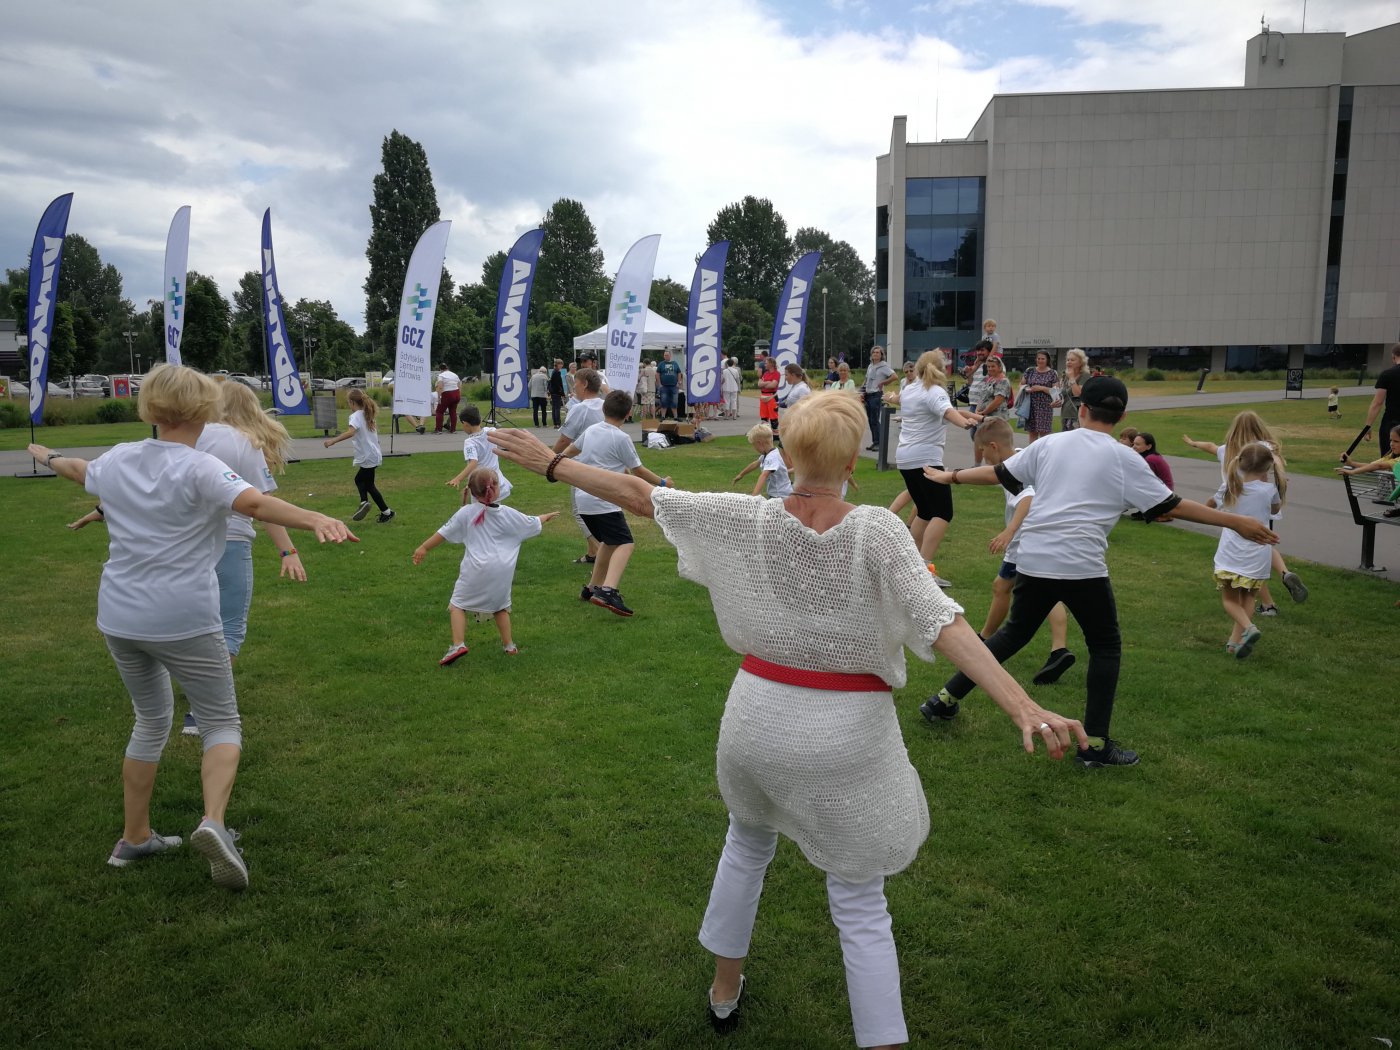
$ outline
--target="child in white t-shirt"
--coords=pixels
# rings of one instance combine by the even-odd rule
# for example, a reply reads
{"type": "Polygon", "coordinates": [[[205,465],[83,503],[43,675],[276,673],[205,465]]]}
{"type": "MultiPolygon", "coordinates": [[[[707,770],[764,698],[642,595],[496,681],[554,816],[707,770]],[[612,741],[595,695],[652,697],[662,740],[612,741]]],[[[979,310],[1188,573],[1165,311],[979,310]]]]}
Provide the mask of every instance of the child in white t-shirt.
{"type": "MultiPolygon", "coordinates": [[[[589,534],[599,544],[590,580],[579,597],[620,616],[629,617],[634,613],[623,601],[618,587],[635,546],[626,518],[620,507],[578,488],[574,496],[575,507],[589,534]]],[[[582,463],[619,473],[632,474],[656,486],[670,486],[670,479],[661,477],[642,465],[634,443],[621,428],[632,412],[632,395],[624,391],[611,391],[602,402],[602,421],[594,423],[576,437],[563,452],[582,463]]]]}
{"type": "MultiPolygon", "coordinates": [[[[1257,593],[1271,573],[1271,548],[1265,544],[1253,542],[1228,529],[1222,529],[1214,559],[1214,578],[1226,612],[1234,624],[1225,649],[1239,659],[1248,657],[1262,634],[1252,623],[1257,593]]],[[[1274,452],[1267,446],[1257,443],[1246,446],[1231,464],[1214,498],[1216,504],[1252,518],[1266,527],[1282,507],[1282,493],[1278,486],[1287,484],[1280,475],[1277,486],[1271,478],[1275,464],[1274,452]]]]}
{"type": "Polygon", "coordinates": [[[468,612],[492,614],[506,655],[519,653],[513,641],[510,615],[512,582],[522,542],[540,534],[542,525],[558,515],[556,511],[533,517],[499,505],[500,480],[494,469],[479,467],[469,476],[466,490],[474,500],[463,507],[414,551],[412,562],[418,566],[429,551],[447,540],[466,546],[449,606],[452,642],[438,664],[447,666],[469,652],[465,639],[468,612]]]}
{"type": "Polygon", "coordinates": [[[375,473],[383,458],[379,443],[375,419],[378,408],[377,403],[357,388],[352,388],[347,395],[347,402],[352,411],[345,431],[335,437],[324,440],[323,445],[328,448],[342,441],[351,440],[353,444],[353,465],[358,468],[355,480],[361,503],[351,517],[355,521],[361,520],[368,514],[372,499],[379,509],[377,523],[387,523],[395,517],[395,512],[390,509],[375,484],[375,473]]]}
{"type": "Polygon", "coordinates": [[[496,472],[501,484],[497,502],[504,502],[509,496],[513,487],[500,468],[498,456],[487,437],[495,428],[483,427],[479,408],[474,404],[468,404],[461,409],[459,416],[466,434],[463,453],[466,461],[464,468],[445,484],[456,488],[479,467],[487,468],[496,472]]]}
{"type": "Polygon", "coordinates": [[[746,438],[758,454],[758,459],[752,462],[734,478],[735,484],[755,470],[760,470],[760,476],[753,490],[753,495],[759,495],[766,488],[768,497],[782,499],[793,493],[789,465],[782,450],[775,448],[771,428],[766,423],[756,425],[748,431],[746,438]]]}

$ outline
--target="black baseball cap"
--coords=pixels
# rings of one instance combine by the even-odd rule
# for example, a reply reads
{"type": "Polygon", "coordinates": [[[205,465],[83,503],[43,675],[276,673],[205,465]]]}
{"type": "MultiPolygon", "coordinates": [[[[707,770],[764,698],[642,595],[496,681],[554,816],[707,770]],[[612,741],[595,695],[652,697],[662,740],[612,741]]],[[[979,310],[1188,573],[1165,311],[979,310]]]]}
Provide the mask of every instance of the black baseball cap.
{"type": "Polygon", "coordinates": [[[598,359],[596,352],[589,350],[585,350],[580,354],[579,361],[592,361],[596,362],[598,359]]]}
{"type": "Polygon", "coordinates": [[[1080,402],[1087,407],[1094,408],[1100,407],[1121,412],[1126,409],[1128,402],[1128,392],[1124,383],[1119,379],[1109,376],[1096,376],[1085,380],[1081,387],[1080,402]]]}

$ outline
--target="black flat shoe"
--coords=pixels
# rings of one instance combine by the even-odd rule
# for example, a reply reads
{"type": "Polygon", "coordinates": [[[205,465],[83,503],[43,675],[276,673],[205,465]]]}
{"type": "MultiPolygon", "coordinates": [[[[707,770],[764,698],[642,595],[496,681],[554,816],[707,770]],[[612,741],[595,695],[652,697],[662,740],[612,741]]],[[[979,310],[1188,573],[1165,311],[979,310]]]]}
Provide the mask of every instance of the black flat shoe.
{"type": "Polygon", "coordinates": [[[717,1034],[728,1034],[738,1027],[746,980],[741,974],[739,994],[724,1016],[720,1017],[716,1011],[716,1007],[711,997],[711,992],[707,990],[707,1012],[712,1027],[717,1034]]]}

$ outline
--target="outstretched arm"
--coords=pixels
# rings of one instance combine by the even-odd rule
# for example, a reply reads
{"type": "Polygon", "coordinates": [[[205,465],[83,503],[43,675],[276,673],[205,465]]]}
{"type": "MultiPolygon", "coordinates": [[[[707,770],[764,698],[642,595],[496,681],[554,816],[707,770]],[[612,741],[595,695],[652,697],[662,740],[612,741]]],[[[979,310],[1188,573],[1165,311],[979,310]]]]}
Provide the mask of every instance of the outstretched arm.
{"type": "Polygon", "coordinates": [[[757,468],[761,460],[753,460],[738,474],[734,477],[733,482],[737,483],[757,468]]]}
{"type": "Polygon", "coordinates": [[[412,556],[412,561],[414,565],[421,564],[428,552],[444,542],[444,538],[439,532],[435,532],[416,548],[412,556]]]}
{"type": "Polygon", "coordinates": [[[282,553],[279,577],[289,576],[293,579],[304,583],[307,579],[306,572],[294,545],[285,527],[274,522],[265,522],[264,526],[268,535],[277,546],[280,554],[282,553]]]}
{"type": "Polygon", "coordinates": [[[929,467],[924,467],[924,474],[930,480],[943,484],[996,485],[1000,483],[994,466],[982,466],[970,468],[960,468],[955,471],[940,470],[929,467]],[[953,477],[956,472],[956,482],[953,477]]]}
{"type": "Polygon", "coordinates": [[[56,452],[46,446],[32,442],[28,447],[29,454],[36,460],[42,462],[57,475],[81,484],[85,484],[88,461],[82,458],[66,456],[56,452]]]}
{"type": "Polygon", "coordinates": [[[459,473],[447,482],[446,485],[456,488],[465,479],[469,477],[471,472],[476,466],[477,460],[473,459],[469,459],[460,473],[459,473]]]}
{"type": "Polygon", "coordinates": [[[353,438],[356,432],[356,428],[352,427],[348,427],[345,431],[333,438],[328,438],[323,441],[323,446],[328,448],[340,442],[353,438]]]}
{"type": "Polygon", "coordinates": [[[1183,440],[1188,446],[1207,453],[1211,455],[1216,455],[1219,446],[1213,443],[1204,441],[1196,441],[1192,439],[1187,435],[1183,435],[1183,440]]]}
{"type": "Polygon", "coordinates": [[[553,478],[615,504],[638,516],[650,518],[654,516],[651,501],[653,486],[639,478],[580,463],[573,459],[561,458],[555,461],[557,454],[528,432],[493,430],[488,438],[504,458],[536,474],[546,475],[553,463],[553,478]]]}
{"type": "Polygon", "coordinates": [[[251,518],[313,533],[320,542],[359,542],[343,522],[319,513],[303,509],[280,499],[257,491],[251,487],[246,489],[233,501],[232,509],[251,518]]]}
{"type": "Polygon", "coordinates": [[[1213,509],[1195,501],[1183,499],[1166,513],[1158,515],[1153,520],[1162,521],[1180,519],[1230,529],[1249,541],[1264,544],[1277,544],[1280,538],[1264,525],[1249,516],[1213,509]]]}

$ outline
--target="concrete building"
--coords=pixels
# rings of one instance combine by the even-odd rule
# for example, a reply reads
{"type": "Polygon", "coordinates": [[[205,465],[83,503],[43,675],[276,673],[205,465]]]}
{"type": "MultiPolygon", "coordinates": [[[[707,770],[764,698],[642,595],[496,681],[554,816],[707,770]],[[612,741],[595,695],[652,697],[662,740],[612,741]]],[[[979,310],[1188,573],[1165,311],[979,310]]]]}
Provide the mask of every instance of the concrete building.
{"type": "Polygon", "coordinates": [[[876,340],[898,361],[935,346],[965,349],[979,338],[983,318],[995,318],[1014,366],[1038,348],[1082,347],[1104,365],[1218,370],[1321,366],[1380,369],[1383,346],[1400,338],[1400,62],[1400,23],[1349,37],[1341,33],[1283,34],[1264,30],[1246,44],[1243,87],[994,96],[965,140],[907,143],[905,116],[894,117],[889,153],[877,158],[876,340]]]}

